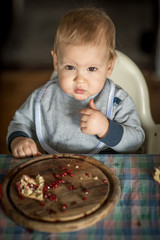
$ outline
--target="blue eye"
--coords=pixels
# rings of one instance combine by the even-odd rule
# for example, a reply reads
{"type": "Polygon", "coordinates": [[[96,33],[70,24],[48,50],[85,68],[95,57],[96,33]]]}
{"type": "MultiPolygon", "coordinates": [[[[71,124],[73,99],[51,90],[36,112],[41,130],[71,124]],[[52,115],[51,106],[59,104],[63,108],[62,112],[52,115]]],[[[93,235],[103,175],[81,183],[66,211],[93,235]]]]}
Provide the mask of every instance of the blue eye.
{"type": "Polygon", "coordinates": [[[97,68],[95,67],[89,67],[88,70],[92,72],[97,70],[97,68]]]}
{"type": "Polygon", "coordinates": [[[75,70],[75,67],[74,67],[70,65],[66,65],[65,68],[65,69],[70,70],[75,70]]]}

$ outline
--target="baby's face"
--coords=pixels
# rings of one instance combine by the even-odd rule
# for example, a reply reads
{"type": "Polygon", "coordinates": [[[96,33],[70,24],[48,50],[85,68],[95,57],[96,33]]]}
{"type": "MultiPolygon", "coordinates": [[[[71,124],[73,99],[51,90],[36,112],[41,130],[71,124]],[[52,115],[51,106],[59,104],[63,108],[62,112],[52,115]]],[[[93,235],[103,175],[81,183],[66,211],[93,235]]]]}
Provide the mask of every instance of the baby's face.
{"type": "Polygon", "coordinates": [[[63,45],[58,52],[59,55],[53,54],[55,70],[58,72],[59,78],[59,84],[62,90],[66,93],[72,96],[78,100],[85,100],[90,97],[100,92],[104,85],[106,78],[111,74],[113,66],[113,61],[109,61],[108,57],[106,53],[106,46],[102,45],[98,46],[86,45],[63,45]]]}

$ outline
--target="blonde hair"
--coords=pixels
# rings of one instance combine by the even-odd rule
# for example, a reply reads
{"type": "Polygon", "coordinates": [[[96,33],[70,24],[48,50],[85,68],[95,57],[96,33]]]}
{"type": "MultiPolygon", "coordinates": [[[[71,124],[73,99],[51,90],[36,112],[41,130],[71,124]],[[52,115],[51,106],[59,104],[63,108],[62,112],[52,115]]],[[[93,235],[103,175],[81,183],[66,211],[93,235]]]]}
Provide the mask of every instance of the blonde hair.
{"type": "Polygon", "coordinates": [[[105,42],[106,44],[107,49],[109,50],[110,58],[113,58],[115,54],[115,28],[113,23],[109,16],[101,9],[93,8],[79,8],[72,10],[63,17],[58,26],[55,38],[54,47],[54,52],[57,53],[57,51],[61,43],[77,45],[80,44],[92,44],[97,45],[105,42]]]}

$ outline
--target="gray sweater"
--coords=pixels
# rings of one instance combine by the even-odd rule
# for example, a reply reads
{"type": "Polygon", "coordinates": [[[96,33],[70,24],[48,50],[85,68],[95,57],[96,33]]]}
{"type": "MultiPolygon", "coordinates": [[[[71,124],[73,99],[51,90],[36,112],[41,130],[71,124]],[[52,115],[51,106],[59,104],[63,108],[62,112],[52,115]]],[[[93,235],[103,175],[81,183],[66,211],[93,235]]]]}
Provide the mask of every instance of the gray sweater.
{"type": "Polygon", "coordinates": [[[10,149],[10,143],[15,137],[22,136],[29,137],[36,141],[38,140],[44,150],[49,153],[69,153],[92,154],[105,150],[112,149],[117,152],[133,152],[139,149],[144,140],[144,132],[141,127],[134,102],[123,89],[113,83],[111,80],[107,79],[103,89],[95,96],[83,101],[79,101],[63,92],[59,86],[58,81],[58,77],[53,78],[55,79],[49,81],[41,88],[34,91],[20,108],[16,112],[8,128],[7,141],[10,149]],[[81,132],[80,123],[80,119],[81,115],[77,112],[81,109],[89,107],[89,100],[94,97],[94,102],[96,106],[110,121],[109,130],[106,136],[102,140],[95,136],[88,135],[81,132]]]}

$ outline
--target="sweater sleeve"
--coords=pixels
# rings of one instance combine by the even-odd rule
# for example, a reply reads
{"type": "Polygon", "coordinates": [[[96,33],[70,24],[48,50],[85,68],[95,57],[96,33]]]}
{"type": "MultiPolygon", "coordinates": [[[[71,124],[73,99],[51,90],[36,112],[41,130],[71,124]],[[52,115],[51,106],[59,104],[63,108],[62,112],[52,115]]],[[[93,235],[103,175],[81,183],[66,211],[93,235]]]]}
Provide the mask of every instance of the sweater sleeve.
{"type": "Polygon", "coordinates": [[[7,139],[7,143],[10,150],[10,145],[13,139],[19,136],[22,136],[31,138],[35,140],[36,138],[35,128],[34,117],[34,109],[35,109],[34,105],[36,93],[36,91],[32,93],[20,108],[16,111],[12,121],[10,123],[8,128],[7,139]]]}
{"type": "Polygon", "coordinates": [[[132,99],[126,94],[124,98],[120,100],[120,99],[116,97],[118,103],[114,104],[113,111],[113,116],[112,120],[108,120],[110,121],[109,130],[106,136],[102,139],[100,140],[103,142],[109,147],[118,152],[133,152],[138,150],[144,141],[145,137],[145,135],[140,123],[140,122],[136,109],[136,107],[132,99]]]}

